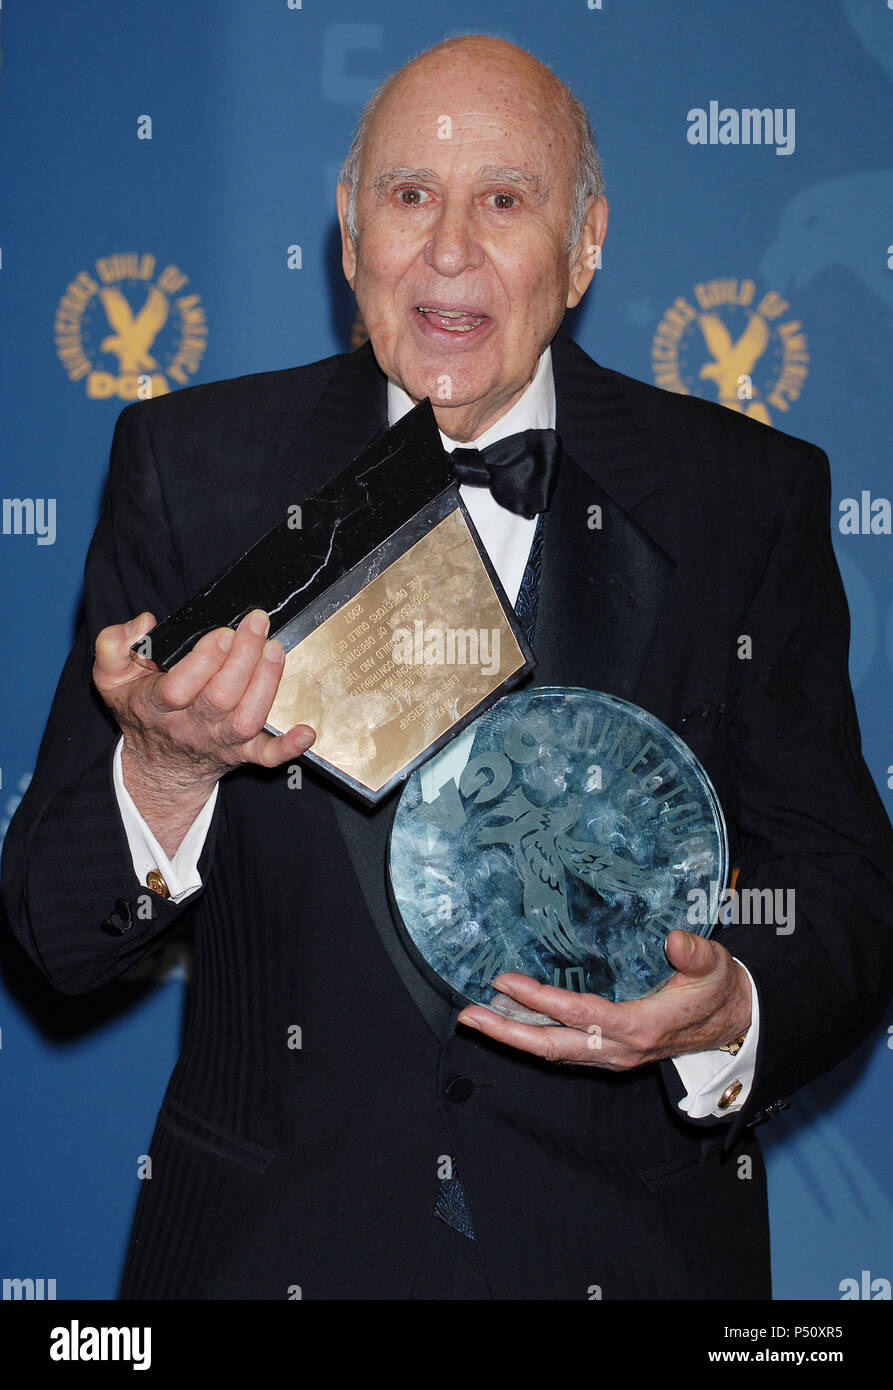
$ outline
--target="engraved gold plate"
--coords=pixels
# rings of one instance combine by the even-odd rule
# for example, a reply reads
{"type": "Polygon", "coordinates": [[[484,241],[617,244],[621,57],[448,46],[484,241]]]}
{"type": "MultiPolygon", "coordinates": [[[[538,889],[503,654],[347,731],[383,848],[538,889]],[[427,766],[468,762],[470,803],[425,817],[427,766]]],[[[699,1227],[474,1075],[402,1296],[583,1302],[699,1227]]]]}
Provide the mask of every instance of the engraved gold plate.
{"type": "Polygon", "coordinates": [[[281,734],[298,723],[308,723],[318,735],[307,759],[350,779],[374,799],[395,779],[405,775],[459,723],[466,724],[527,662],[461,509],[457,507],[331,616],[287,652],[284,671],[266,727],[281,734]]]}

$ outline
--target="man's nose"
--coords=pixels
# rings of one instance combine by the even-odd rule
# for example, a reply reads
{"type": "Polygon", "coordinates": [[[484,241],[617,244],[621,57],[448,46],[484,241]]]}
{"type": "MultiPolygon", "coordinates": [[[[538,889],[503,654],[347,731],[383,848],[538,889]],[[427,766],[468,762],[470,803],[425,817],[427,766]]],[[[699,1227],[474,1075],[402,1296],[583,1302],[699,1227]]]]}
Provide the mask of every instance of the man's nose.
{"type": "Polygon", "coordinates": [[[447,276],[458,276],[466,270],[478,268],[483,264],[484,252],[477,238],[472,216],[466,211],[458,207],[449,208],[445,206],[441,211],[431,236],[425,248],[425,262],[441,274],[447,276]]]}

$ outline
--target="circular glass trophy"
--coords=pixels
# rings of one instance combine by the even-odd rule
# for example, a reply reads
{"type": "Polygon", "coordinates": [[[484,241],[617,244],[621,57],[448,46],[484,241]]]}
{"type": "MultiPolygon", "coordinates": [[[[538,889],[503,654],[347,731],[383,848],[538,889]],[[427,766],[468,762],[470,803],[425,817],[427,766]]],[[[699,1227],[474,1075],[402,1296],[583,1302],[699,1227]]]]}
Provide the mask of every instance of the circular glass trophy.
{"type": "Polygon", "coordinates": [[[651,714],[630,702],[607,694],[570,687],[544,687],[507,694],[466,730],[467,761],[443,780],[446,751],[411,774],[397,806],[389,847],[390,889],[413,956],[456,999],[485,1005],[508,1017],[543,1024],[554,1023],[492,989],[492,979],[503,971],[519,971],[541,982],[622,1001],[639,997],[663,985],[673,972],[663,949],[667,934],[676,927],[705,936],[710,933],[726,883],[728,851],[723,814],[711,782],[687,744],[651,714]]]}

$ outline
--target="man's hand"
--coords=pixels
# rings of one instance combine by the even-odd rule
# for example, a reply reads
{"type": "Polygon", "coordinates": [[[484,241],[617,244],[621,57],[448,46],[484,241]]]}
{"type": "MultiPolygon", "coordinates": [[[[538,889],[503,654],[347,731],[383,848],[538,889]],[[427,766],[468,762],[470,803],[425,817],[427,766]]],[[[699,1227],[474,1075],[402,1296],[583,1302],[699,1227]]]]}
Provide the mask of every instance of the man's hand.
{"type": "Polygon", "coordinates": [[[556,1062],[596,1066],[624,1072],[649,1062],[726,1045],[749,1026],[751,1019],[751,988],[747,973],[719,943],[678,930],[668,934],[665,953],[676,972],[660,990],[643,998],[617,1004],[595,994],[581,994],[537,983],[522,974],[508,973],[495,977],[493,987],[534,1011],[548,1015],[565,1027],[536,1026],[511,1021],[480,1006],[467,1006],[457,1020],[504,1043],[556,1062]]]}
{"type": "Polygon", "coordinates": [[[101,630],[95,644],[94,684],[114,715],[124,736],[122,764],[127,790],[167,854],[172,854],[219,779],[232,768],[247,762],[272,768],[300,755],[314,742],[315,732],[307,725],[297,725],[279,738],[263,730],[283,671],[284,653],[281,643],[266,640],[269,624],[268,616],[257,609],[243,619],[236,631],[223,627],[205,635],[190,652],[165,673],[136,661],[130,646],[155,625],[154,615],[146,612],[126,623],[101,630]]]}

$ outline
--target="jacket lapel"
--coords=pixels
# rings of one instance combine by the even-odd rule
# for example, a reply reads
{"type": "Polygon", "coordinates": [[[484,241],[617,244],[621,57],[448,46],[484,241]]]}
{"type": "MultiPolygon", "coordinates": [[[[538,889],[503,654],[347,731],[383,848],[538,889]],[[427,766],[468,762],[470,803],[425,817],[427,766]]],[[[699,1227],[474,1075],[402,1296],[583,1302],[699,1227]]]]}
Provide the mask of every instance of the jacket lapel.
{"type": "Polygon", "coordinates": [[[538,662],[534,683],[579,685],[634,699],[675,564],[633,515],[636,506],[668,484],[667,472],[653,455],[647,427],[625,399],[623,379],[598,367],[570,339],[556,339],[552,346],[557,403],[557,428],[563,443],[562,463],[552,505],[546,516],[541,583],[534,646],[538,662]]]}
{"type": "Polygon", "coordinates": [[[348,465],[387,425],[387,380],[377,365],[370,344],[366,343],[356,351],[344,356],[337,366],[314,408],[301,425],[300,455],[281,463],[284,472],[304,485],[310,493],[316,491],[335,474],[348,465]]]}

